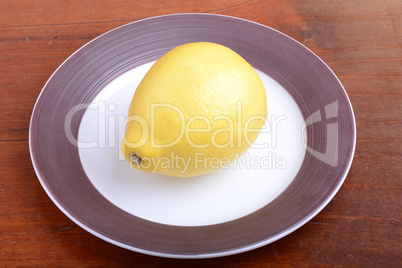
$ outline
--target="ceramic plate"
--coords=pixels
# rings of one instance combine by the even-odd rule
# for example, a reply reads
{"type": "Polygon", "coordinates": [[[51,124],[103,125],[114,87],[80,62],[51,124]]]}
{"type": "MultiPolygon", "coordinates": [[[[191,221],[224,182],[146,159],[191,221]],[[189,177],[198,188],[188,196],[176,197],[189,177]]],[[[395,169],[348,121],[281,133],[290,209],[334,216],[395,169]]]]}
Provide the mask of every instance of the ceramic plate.
{"type": "Polygon", "coordinates": [[[293,39],[269,27],[238,18],[208,14],[175,14],[140,20],[115,29],[93,40],[71,55],[53,74],[44,87],[36,103],[31,120],[29,137],[31,157],[37,176],[50,198],[70,219],[89,232],[109,242],[127,249],[152,255],[179,258],[205,258],[229,255],[246,251],[268,244],[294,231],[315,216],[334,196],[344,181],[352,161],[355,145],[355,122],[351,104],[340,82],[326,64],[307,48],[293,39]],[[243,57],[254,67],[264,83],[268,99],[268,120],[254,146],[228,167],[211,174],[189,179],[182,179],[140,172],[131,168],[122,157],[119,147],[124,131],[127,110],[136,87],[152,64],[169,50],[181,44],[201,41],[219,43],[232,49],[243,57]]]}

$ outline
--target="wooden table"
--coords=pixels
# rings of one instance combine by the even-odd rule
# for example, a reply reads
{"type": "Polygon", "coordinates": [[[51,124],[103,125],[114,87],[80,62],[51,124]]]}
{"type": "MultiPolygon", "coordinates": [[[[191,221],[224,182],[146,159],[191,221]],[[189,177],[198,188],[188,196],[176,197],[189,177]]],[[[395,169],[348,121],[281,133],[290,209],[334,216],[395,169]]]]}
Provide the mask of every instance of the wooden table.
{"type": "Polygon", "coordinates": [[[2,0],[0,7],[0,172],[0,266],[119,266],[134,267],[157,266],[197,266],[212,265],[227,267],[264,266],[398,267],[402,265],[401,191],[402,83],[402,2],[398,0],[378,1],[361,1],[338,0],[333,1],[275,0],[179,1],[83,0],[43,1],[25,0],[2,0]],[[230,15],[251,20],[273,27],[298,40],[319,55],[335,72],[343,84],[351,100],[357,120],[357,146],[353,164],[344,184],[336,196],[322,212],[301,228],[281,240],[253,251],[223,258],[200,260],[178,260],[153,257],[125,250],[99,239],[80,228],[70,220],[53,204],[40,185],[31,164],[28,143],[29,120],[36,99],[44,84],[53,72],[68,56],[87,42],[108,30],[139,19],[164,14],[185,12],[203,12],[230,15]]]}

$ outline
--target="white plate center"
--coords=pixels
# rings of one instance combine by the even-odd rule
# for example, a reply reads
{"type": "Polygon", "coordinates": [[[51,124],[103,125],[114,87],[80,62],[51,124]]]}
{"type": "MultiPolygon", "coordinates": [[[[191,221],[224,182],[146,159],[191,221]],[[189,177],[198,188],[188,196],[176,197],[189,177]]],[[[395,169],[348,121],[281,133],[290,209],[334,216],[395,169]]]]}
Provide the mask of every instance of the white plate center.
{"type": "Polygon", "coordinates": [[[154,62],[151,62],[130,70],[109,83],[96,97],[86,111],[79,128],[78,141],[80,141],[79,154],[85,172],[97,190],[111,202],[122,209],[141,218],[159,223],[183,226],[197,226],[215,224],[233,220],[251,213],[263,207],[283,192],[292,181],[300,168],[305,154],[305,149],[302,142],[303,132],[303,117],[297,105],[285,89],[270,77],[257,70],[265,86],[268,100],[268,120],[264,129],[255,144],[269,144],[264,148],[250,148],[243,157],[234,162],[230,167],[211,174],[193,178],[177,178],[142,172],[130,167],[120,152],[120,143],[124,135],[127,113],[135,89],[154,62]]]}

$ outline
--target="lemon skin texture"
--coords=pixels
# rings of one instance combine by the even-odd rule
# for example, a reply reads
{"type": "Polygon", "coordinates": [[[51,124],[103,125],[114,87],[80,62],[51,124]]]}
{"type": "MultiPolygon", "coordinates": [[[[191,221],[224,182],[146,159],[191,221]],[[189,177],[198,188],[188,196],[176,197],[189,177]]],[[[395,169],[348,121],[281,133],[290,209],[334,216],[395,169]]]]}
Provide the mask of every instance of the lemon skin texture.
{"type": "Polygon", "coordinates": [[[222,45],[206,42],[198,42],[181,45],[173,49],[156,61],[147,73],[135,91],[129,110],[125,136],[121,145],[121,149],[127,161],[136,168],[146,172],[157,173],[177,177],[192,177],[210,173],[228,165],[239,156],[246,152],[258,136],[261,129],[264,125],[267,114],[267,97],[262,81],[250,64],[234,51],[222,45]],[[133,164],[131,156],[134,154],[141,158],[141,164],[133,164]]]}

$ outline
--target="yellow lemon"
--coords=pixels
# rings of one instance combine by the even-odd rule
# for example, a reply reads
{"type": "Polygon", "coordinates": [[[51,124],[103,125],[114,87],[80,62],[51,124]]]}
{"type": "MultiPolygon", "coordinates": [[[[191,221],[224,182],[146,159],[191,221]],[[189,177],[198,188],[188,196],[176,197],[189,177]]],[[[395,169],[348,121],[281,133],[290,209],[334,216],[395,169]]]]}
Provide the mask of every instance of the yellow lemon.
{"type": "Polygon", "coordinates": [[[125,137],[121,145],[122,152],[129,163],[139,170],[179,177],[191,177],[210,173],[228,165],[243,154],[254,142],[264,125],[267,114],[266,95],[262,81],[254,69],[239,55],[229,48],[218,44],[206,42],[183,44],[173,49],[159,59],[148,71],[136,90],[129,109],[125,137]]]}

